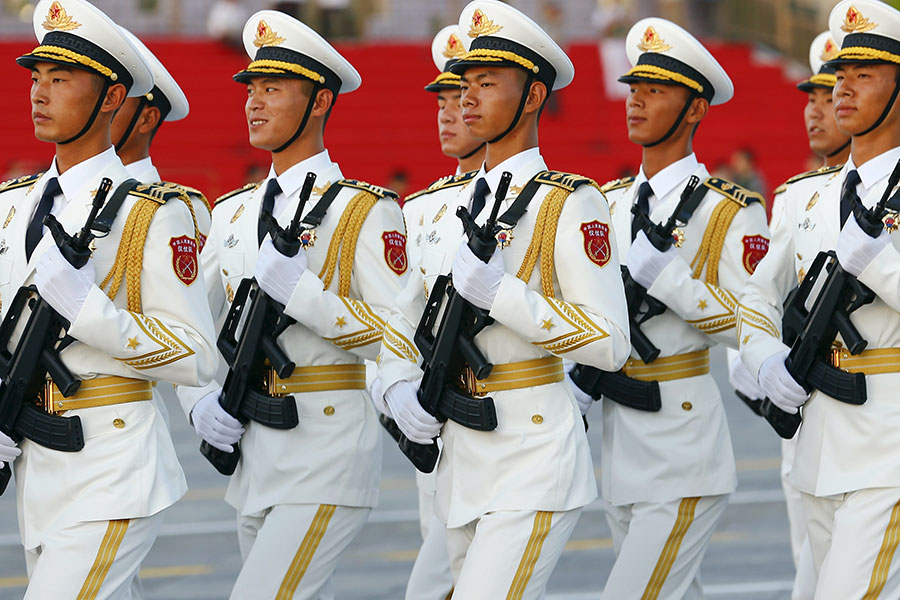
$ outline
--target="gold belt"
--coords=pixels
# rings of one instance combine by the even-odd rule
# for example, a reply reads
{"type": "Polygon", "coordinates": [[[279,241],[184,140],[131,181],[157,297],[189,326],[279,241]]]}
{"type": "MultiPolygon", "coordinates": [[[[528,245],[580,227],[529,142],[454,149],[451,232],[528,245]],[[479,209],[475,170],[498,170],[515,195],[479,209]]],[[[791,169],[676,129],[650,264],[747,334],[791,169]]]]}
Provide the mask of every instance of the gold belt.
{"type": "Polygon", "coordinates": [[[495,391],[517,389],[538,386],[563,381],[565,376],[561,359],[554,356],[532,360],[494,365],[489,376],[481,380],[477,379],[471,369],[466,367],[460,376],[460,387],[473,396],[483,396],[495,391]]]}
{"type": "Polygon", "coordinates": [[[629,358],[622,370],[625,375],[634,379],[642,381],[667,381],[697,376],[709,373],[709,349],[705,349],[698,351],[658,358],[651,363],[646,363],[639,359],[629,358]]]}
{"type": "Polygon", "coordinates": [[[295,393],[342,390],[366,390],[366,369],[364,364],[338,364],[336,365],[308,366],[295,368],[291,376],[285,379],[279,378],[271,368],[268,372],[266,382],[268,394],[274,396],[282,396],[295,393]]]}
{"type": "Polygon", "coordinates": [[[849,373],[880,374],[900,372],[900,348],[886,348],[866,350],[856,355],[852,355],[844,348],[836,348],[831,351],[829,363],[833,366],[849,373]]]}
{"type": "Polygon", "coordinates": [[[150,381],[114,376],[107,376],[82,381],[76,393],[68,398],[63,395],[52,381],[48,381],[45,386],[43,396],[44,409],[51,413],[58,413],[70,410],[112,405],[140,401],[148,401],[152,399],[152,385],[150,381]]]}

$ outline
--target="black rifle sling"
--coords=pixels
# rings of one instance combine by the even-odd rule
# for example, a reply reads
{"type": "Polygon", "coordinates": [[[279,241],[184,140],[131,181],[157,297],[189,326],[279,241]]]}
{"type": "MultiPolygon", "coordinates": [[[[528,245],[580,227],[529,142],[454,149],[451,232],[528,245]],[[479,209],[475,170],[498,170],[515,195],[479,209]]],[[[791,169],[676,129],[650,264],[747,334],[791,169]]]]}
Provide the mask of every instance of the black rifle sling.
{"type": "Polygon", "coordinates": [[[709,188],[701,183],[694,191],[686,203],[682,207],[680,213],[676,216],[676,220],[683,225],[687,225],[692,216],[705,196],[706,193],[709,188]]]}
{"type": "Polygon", "coordinates": [[[92,229],[95,231],[106,234],[110,232],[117,215],[128,194],[140,184],[135,178],[129,178],[120,184],[112,195],[107,201],[102,210],[94,222],[92,229]]]}
{"type": "Polygon", "coordinates": [[[329,208],[343,187],[342,181],[338,181],[330,185],[313,208],[300,222],[308,228],[314,228],[319,226],[324,219],[329,208]]]}

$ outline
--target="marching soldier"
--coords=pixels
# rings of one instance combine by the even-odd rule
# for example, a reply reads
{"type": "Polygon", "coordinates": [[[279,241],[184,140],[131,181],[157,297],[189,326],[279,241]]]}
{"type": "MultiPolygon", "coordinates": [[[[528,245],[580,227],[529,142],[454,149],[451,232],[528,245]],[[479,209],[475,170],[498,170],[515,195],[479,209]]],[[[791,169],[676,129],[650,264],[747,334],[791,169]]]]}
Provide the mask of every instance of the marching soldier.
{"type": "MultiPolygon", "coordinates": [[[[154,54],[145,46],[141,40],[123,28],[123,32],[150,68],[155,85],[150,92],[139,98],[129,98],[112,119],[112,136],[117,153],[131,176],[143,183],[155,183],[163,181],[149,154],[152,142],[164,122],[174,122],[185,118],[189,112],[189,102],[177,82],[154,54]]],[[[166,182],[164,185],[183,191],[190,201],[196,224],[198,247],[202,249],[209,231],[211,220],[211,208],[206,198],[199,190],[166,182]]]]}
{"type": "Polygon", "coordinates": [[[471,42],[466,53],[450,69],[461,76],[462,116],[472,136],[486,142],[485,163],[468,181],[448,180],[430,197],[425,211],[421,269],[413,272],[385,330],[379,373],[388,405],[401,430],[413,443],[428,444],[440,433],[443,447],[437,467],[436,512],[446,526],[456,598],[540,598],[582,509],[596,497],[591,458],[578,405],[565,378],[561,356],[610,370],[620,367],[628,353],[626,309],[607,205],[592,180],[547,169],[538,147],[538,117],[551,91],[567,86],[575,75],[570,59],[535,22],[506,4],[491,0],[475,0],[461,12],[459,28],[471,42]],[[410,341],[437,275],[451,273],[456,292],[475,306],[489,311],[495,322],[474,339],[493,366],[490,376],[480,381],[468,366],[460,375],[460,387],[472,398],[492,397],[497,423],[493,431],[477,431],[451,419],[442,424],[420,406],[416,390],[422,374],[419,351],[410,341]],[[504,171],[512,174],[510,192],[500,207],[497,248],[487,264],[470,251],[455,209],[465,206],[480,224],[485,222],[504,171]]]}
{"type": "Polygon", "coordinates": [[[636,349],[620,373],[604,375],[602,391],[603,431],[601,494],[617,557],[604,591],[604,598],[677,598],[700,596],[699,565],[737,481],[727,422],[717,386],[709,372],[709,348],[717,344],[736,345],[737,294],[765,252],[769,242],[762,197],[723,179],[711,177],[692,151],[692,138],[711,107],[729,101],[734,93],[731,80],[713,56],[685,29],[657,17],[636,22],[626,37],[626,53],[633,67],[618,80],[630,85],[625,120],[630,141],[643,147],[642,162],[638,177],[617,180],[602,187],[610,203],[621,254],[633,280],[663,305],[660,314],[640,325],[643,332],[660,355],[645,363],[636,349]],[[648,215],[653,223],[664,223],[677,213],[676,243],[665,252],[652,245],[638,221],[648,215]],[[679,203],[691,176],[700,182],[684,205],[679,203]]]}
{"type": "MultiPolygon", "coordinates": [[[[16,61],[31,72],[32,117],[37,139],[55,144],[55,158],[45,173],[9,182],[0,187],[0,202],[6,218],[0,231],[0,297],[7,312],[19,286],[35,284],[42,298],[71,324],[67,333],[75,340],[60,353],[64,364],[81,383],[74,396],[64,396],[54,381],[48,379],[41,403],[47,413],[80,420],[84,447],[78,452],[60,452],[26,439],[19,444],[15,468],[19,523],[29,577],[26,599],[130,597],[141,563],[159,533],[164,512],[185,493],[187,485],[162,415],[157,409],[153,381],[204,386],[215,372],[214,328],[204,297],[189,206],[178,192],[152,185],[116,187],[129,178],[111,143],[110,124],[113,114],[128,97],[144,96],[153,86],[151,72],[135,48],[109,18],[84,0],[41,0],[34,9],[34,29],[40,45],[16,61]],[[103,210],[110,233],[94,241],[92,257],[78,270],[65,259],[43,225],[45,216],[53,215],[71,235],[83,227],[102,178],[112,179],[114,191],[103,210]]],[[[13,441],[0,433],[1,458],[11,460],[13,441]]]]}
{"type": "MultiPolygon", "coordinates": [[[[791,414],[804,407],[790,479],[802,493],[807,532],[817,573],[816,598],[893,598],[900,594],[900,570],[894,556],[900,516],[900,462],[897,454],[900,426],[894,406],[898,379],[898,326],[897,249],[900,240],[890,234],[895,228],[896,212],[885,217],[885,228],[875,238],[861,229],[853,210],[875,206],[886,192],[888,177],[900,158],[900,121],[895,100],[900,86],[900,12],[875,0],[841,1],[829,15],[829,31],[841,50],[826,64],[835,68],[834,107],[838,128],[852,137],[850,157],[838,172],[813,178],[803,195],[786,204],[768,259],[758,275],[750,279],[741,299],[741,357],[768,397],[778,407],[791,414]],[[810,396],[790,375],[784,362],[789,350],[781,339],[782,303],[792,288],[805,278],[816,255],[833,248],[840,266],[875,293],[875,300],[852,313],[849,319],[868,344],[863,352],[851,356],[839,334],[830,352],[819,358],[841,376],[864,375],[866,400],[857,406],[814,389],[810,396]]],[[[824,383],[812,376],[807,383],[816,389],[824,383]]]]}
{"type": "MultiPolygon", "coordinates": [[[[439,179],[424,190],[408,196],[404,201],[403,211],[408,233],[410,262],[414,269],[419,267],[425,226],[423,213],[433,209],[435,192],[452,189],[451,194],[457,192],[453,184],[464,185],[470,181],[484,161],[485,143],[472,137],[462,120],[460,77],[449,70],[450,66],[465,54],[465,47],[455,23],[440,30],[432,42],[432,57],[441,74],[425,86],[425,90],[436,94],[438,109],[438,130],[442,153],[457,159],[456,174],[439,179]]],[[[452,581],[446,547],[446,527],[434,513],[435,477],[434,472],[427,474],[416,471],[416,478],[419,495],[419,513],[423,542],[412,570],[406,592],[406,600],[444,600],[452,591],[452,581]]]]}
{"type": "Polygon", "coordinates": [[[252,420],[243,426],[219,405],[222,380],[203,388],[179,388],[179,397],[198,434],[213,447],[227,452],[240,439],[242,456],[226,492],[226,501],[237,510],[242,565],[231,598],[329,598],[337,560],[361,530],[377,500],[381,467],[380,426],[365,387],[365,359],[375,359],[388,309],[405,284],[408,270],[402,214],[392,192],[344,177],[324,147],[323,130],[339,94],[355,91],[362,81],[354,68],[327,42],[306,25],[282,13],[266,10],[254,14],[244,27],[244,45],[253,62],[233,77],[247,88],[246,115],[251,146],[271,151],[272,166],[265,180],[219,198],[202,262],[214,315],[226,312],[242,279],[255,276],[262,290],[285,307],[286,314],[297,320],[277,340],[297,368],[283,380],[272,371],[267,383],[257,383],[265,394],[294,397],[300,425],[285,431],[252,420]],[[303,219],[302,250],[292,259],[276,251],[261,215],[271,214],[285,227],[294,215],[307,172],[317,176],[303,219]]]}

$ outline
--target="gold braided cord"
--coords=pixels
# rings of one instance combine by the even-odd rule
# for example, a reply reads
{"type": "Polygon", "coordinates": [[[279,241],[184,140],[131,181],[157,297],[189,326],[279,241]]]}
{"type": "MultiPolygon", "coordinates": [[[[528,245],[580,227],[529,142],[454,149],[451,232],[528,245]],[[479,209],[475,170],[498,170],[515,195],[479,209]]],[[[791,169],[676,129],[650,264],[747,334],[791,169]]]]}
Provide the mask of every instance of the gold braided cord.
{"type": "Polygon", "coordinates": [[[703,93],[704,88],[700,83],[679,73],[653,65],[644,64],[635,66],[626,73],[624,77],[633,76],[644,76],[674,81],[695,90],[699,93],[703,93]]]}
{"type": "Polygon", "coordinates": [[[244,72],[248,73],[256,71],[271,73],[277,72],[276,70],[286,71],[301,75],[319,83],[324,83],[325,77],[316,72],[294,63],[268,59],[252,61],[244,72]]]}
{"type": "Polygon", "coordinates": [[[516,275],[516,277],[528,284],[539,256],[545,221],[547,210],[547,204],[543,202],[539,209],[532,234],[531,240],[524,256],[523,261],[516,275]]]}
{"type": "Polygon", "coordinates": [[[718,266],[727,233],[731,223],[741,206],[726,197],[715,208],[704,233],[703,239],[697,253],[691,263],[693,269],[692,278],[699,279],[705,265],[706,275],[705,282],[714,285],[718,285],[718,266]]]}
{"type": "Polygon", "coordinates": [[[113,300],[117,295],[123,281],[126,283],[127,297],[127,310],[137,313],[142,313],[141,290],[141,275],[144,247],[151,222],[156,212],[161,205],[151,200],[141,200],[135,203],[128,215],[120,242],[115,262],[101,284],[101,290],[111,283],[107,296],[113,300]]]}
{"type": "Polygon", "coordinates": [[[900,56],[889,52],[867,47],[857,47],[842,48],[835,57],[835,59],[864,60],[881,60],[900,64],[900,56]]]}
{"type": "Polygon", "coordinates": [[[107,77],[112,77],[113,71],[108,67],[86,56],[65,48],[49,45],[41,45],[34,49],[31,54],[38,57],[53,59],[61,59],[66,61],[80,64],[91,68],[107,77]]]}
{"type": "Polygon", "coordinates": [[[571,192],[563,188],[555,187],[545,196],[538,213],[530,243],[516,277],[527,283],[530,279],[535,266],[540,258],[540,272],[542,292],[547,298],[554,298],[553,276],[555,249],[555,242],[558,222],[564,203],[571,192]]]}
{"type": "Polygon", "coordinates": [[[349,291],[356,246],[358,236],[367,215],[377,201],[377,197],[369,192],[365,191],[360,191],[351,198],[341,216],[331,239],[324,264],[318,276],[322,280],[325,289],[329,289],[340,258],[338,294],[342,296],[349,296],[349,291]]]}
{"type": "Polygon", "coordinates": [[[427,85],[434,85],[438,84],[449,85],[459,85],[461,80],[461,76],[454,74],[450,72],[444,72],[439,75],[431,82],[427,85]]]}
{"type": "Polygon", "coordinates": [[[808,83],[818,85],[823,85],[829,87],[835,87],[836,83],[836,75],[832,74],[817,74],[809,77],[808,83]]]}
{"type": "Polygon", "coordinates": [[[518,64],[526,69],[537,73],[538,69],[533,62],[512,52],[482,48],[471,50],[464,55],[459,61],[479,60],[484,61],[499,62],[504,60],[518,64]]]}

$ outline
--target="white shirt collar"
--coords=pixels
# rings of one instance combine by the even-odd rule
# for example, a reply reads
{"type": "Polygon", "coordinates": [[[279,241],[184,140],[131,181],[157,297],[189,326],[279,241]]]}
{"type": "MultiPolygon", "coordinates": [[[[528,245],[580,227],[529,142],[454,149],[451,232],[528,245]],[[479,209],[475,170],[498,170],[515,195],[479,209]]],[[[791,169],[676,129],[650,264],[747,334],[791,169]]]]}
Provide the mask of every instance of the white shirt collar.
{"type": "MultiPolygon", "coordinates": [[[[481,178],[485,179],[491,191],[490,195],[491,197],[496,190],[503,172],[508,171],[514,175],[514,179],[518,179],[519,172],[532,163],[538,163],[543,164],[543,160],[538,147],[533,147],[512,156],[497,165],[488,172],[485,171],[485,164],[483,163],[475,179],[481,178]]],[[[532,173],[521,173],[529,177],[535,174],[543,168],[539,167],[532,173]]]]}
{"type": "MultiPolygon", "coordinates": [[[[93,180],[96,174],[100,173],[119,158],[112,145],[108,149],[71,167],[64,174],[59,174],[55,156],[42,181],[48,181],[53,177],[57,178],[64,197],[67,200],[73,199],[84,185],[85,181],[93,180]]],[[[66,204],[64,199],[61,203],[57,200],[52,211],[56,213],[66,204]]]]}
{"type": "Polygon", "coordinates": [[[862,189],[858,186],[857,191],[860,198],[863,198],[867,192],[883,179],[889,176],[893,170],[900,156],[900,145],[887,151],[867,161],[859,167],[854,165],[852,154],[848,160],[845,167],[847,173],[855,169],[860,176],[862,189]]]}
{"type": "MultiPolygon", "coordinates": [[[[296,163],[280,175],[276,176],[273,164],[270,168],[269,174],[260,187],[264,190],[269,179],[276,178],[282,191],[275,199],[273,214],[280,215],[285,207],[283,206],[287,199],[298,193],[302,187],[308,172],[313,172],[320,175],[335,164],[330,159],[328,150],[322,152],[296,163]]],[[[326,182],[316,181],[319,186],[326,182]]]]}
{"type": "Polygon", "coordinates": [[[665,167],[648,180],[641,165],[639,173],[633,185],[636,191],[643,181],[649,181],[653,194],[650,201],[651,210],[671,193],[700,166],[694,153],[693,153],[665,167]]]}
{"type": "Polygon", "coordinates": [[[154,183],[160,181],[159,172],[153,164],[151,157],[148,157],[129,164],[125,165],[126,170],[130,176],[144,183],[154,183]]]}

